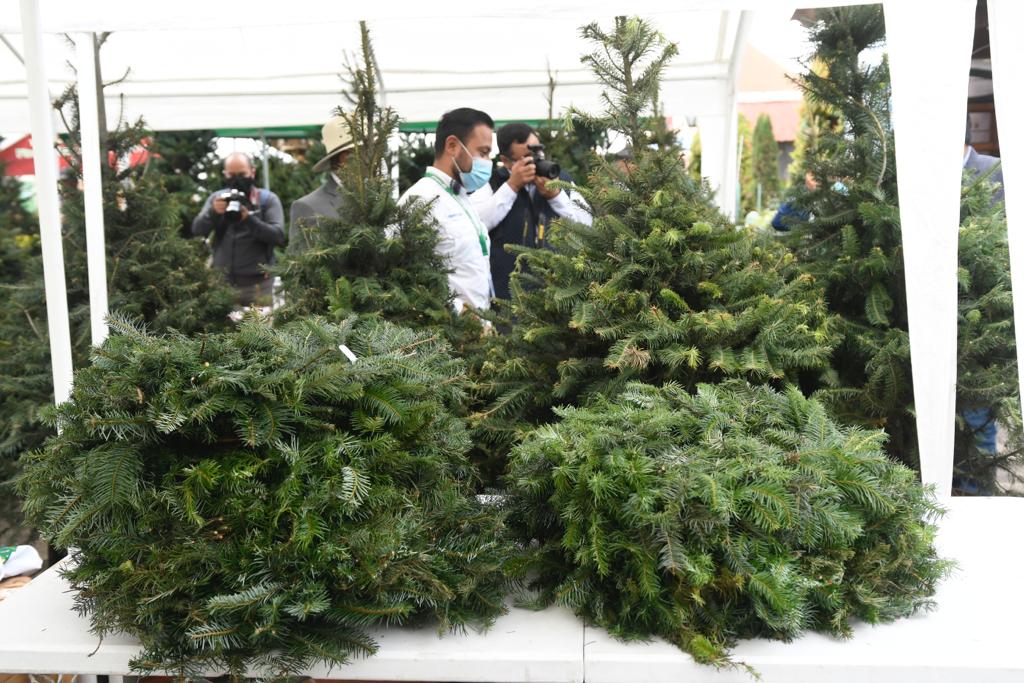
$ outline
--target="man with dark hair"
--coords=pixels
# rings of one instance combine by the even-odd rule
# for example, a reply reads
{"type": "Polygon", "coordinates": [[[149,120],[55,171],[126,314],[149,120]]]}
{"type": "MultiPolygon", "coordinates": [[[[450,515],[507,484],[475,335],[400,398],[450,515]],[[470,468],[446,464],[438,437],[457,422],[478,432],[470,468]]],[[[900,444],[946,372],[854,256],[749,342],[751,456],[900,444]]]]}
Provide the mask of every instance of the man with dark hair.
{"type": "MultiPolygon", "coordinates": [[[[542,247],[546,245],[545,230],[552,220],[560,218],[590,225],[592,218],[585,200],[577,193],[547,187],[549,178],[538,175],[531,147],[540,146],[539,138],[529,125],[522,123],[512,123],[502,126],[497,133],[499,157],[502,164],[488,185],[474,193],[471,198],[489,231],[493,245],[490,261],[496,296],[505,299],[510,297],[509,284],[510,276],[515,266],[516,256],[503,249],[506,244],[518,244],[530,247],[542,247]]],[[[574,182],[568,174],[561,172],[558,180],[574,182]]]]}
{"type": "Polygon", "coordinates": [[[436,250],[447,259],[450,270],[448,278],[456,312],[488,309],[493,292],[489,259],[491,247],[487,229],[469,199],[469,193],[486,186],[492,171],[491,157],[494,120],[484,112],[469,108],[458,108],[444,114],[436,129],[434,164],[427,168],[423,177],[405,192],[399,201],[404,203],[415,197],[431,203],[431,212],[438,225],[440,239],[436,250]]]}
{"type": "Polygon", "coordinates": [[[347,121],[343,116],[337,116],[328,121],[322,128],[322,140],[327,154],[313,166],[313,172],[329,171],[329,175],[321,186],[312,192],[294,201],[290,210],[290,223],[288,253],[293,254],[301,252],[308,248],[311,240],[311,231],[316,230],[319,219],[336,217],[343,197],[338,191],[342,183],[338,173],[347,160],[354,146],[347,121]]]}
{"type": "Polygon", "coordinates": [[[224,271],[228,281],[237,291],[238,303],[243,306],[255,305],[270,306],[272,297],[272,280],[264,268],[274,263],[274,248],[285,243],[283,207],[279,198],[268,189],[257,188],[255,181],[255,168],[251,159],[245,154],[233,153],[224,160],[224,173],[226,187],[210,195],[192,225],[192,235],[207,237],[212,233],[213,266],[224,271]]]}

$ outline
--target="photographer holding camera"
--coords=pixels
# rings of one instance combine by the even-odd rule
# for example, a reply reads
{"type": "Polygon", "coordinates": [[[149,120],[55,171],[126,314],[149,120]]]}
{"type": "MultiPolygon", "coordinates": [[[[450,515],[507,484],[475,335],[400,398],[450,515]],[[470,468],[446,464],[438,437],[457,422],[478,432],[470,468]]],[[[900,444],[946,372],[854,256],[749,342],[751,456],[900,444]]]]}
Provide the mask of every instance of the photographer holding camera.
{"type": "Polygon", "coordinates": [[[212,233],[213,266],[224,271],[229,283],[235,287],[240,305],[270,306],[272,297],[272,279],[265,271],[265,267],[274,263],[274,248],[285,243],[283,207],[279,198],[269,190],[258,188],[255,183],[255,169],[250,158],[245,154],[233,153],[224,160],[224,173],[226,187],[211,194],[191,226],[193,235],[206,237],[212,233]]]}
{"type": "Polygon", "coordinates": [[[492,243],[490,262],[496,297],[509,299],[509,278],[515,266],[516,256],[505,251],[504,244],[518,244],[531,247],[545,247],[545,230],[550,221],[561,218],[590,225],[592,221],[588,206],[580,195],[566,190],[547,188],[547,182],[555,179],[572,182],[572,178],[561,170],[558,164],[544,158],[543,148],[534,130],[525,123],[509,123],[497,130],[497,142],[501,166],[493,174],[489,184],[469,196],[489,232],[492,243]]]}

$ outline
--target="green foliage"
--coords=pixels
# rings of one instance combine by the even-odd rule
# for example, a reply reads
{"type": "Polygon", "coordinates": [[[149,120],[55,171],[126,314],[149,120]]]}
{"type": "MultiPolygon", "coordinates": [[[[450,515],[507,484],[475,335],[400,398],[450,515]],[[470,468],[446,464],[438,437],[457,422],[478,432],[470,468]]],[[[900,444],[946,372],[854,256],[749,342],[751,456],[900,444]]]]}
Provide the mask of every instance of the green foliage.
{"type": "MultiPolygon", "coordinates": [[[[108,295],[110,310],[144,321],[154,332],[174,329],[186,333],[227,328],[233,296],[217,274],[207,269],[205,246],[181,236],[180,215],[175,201],[168,198],[161,178],[149,167],[120,170],[104,165],[103,197],[108,295]]],[[[51,431],[40,421],[40,411],[52,403],[53,393],[41,256],[34,250],[19,279],[5,287],[0,314],[0,453],[11,455],[37,447],[51,431]]],[[[62,234],[74,365],[78,367],[87,360],[91,342],[83,194],[73,185],[62,185],[62,234]]],[[[131,125],[123,124],[107,134],[103,148],[121,160],[148,135],[141,120],[131,125]]],[[[65,111],[71,132],[67,159],[77,175],[81,167],[76,93],[70,88],[56,104],[65,111]]]]}
{"type": "Polygon", "coordinates": [[[377,314],[388,320],[417,328],[443,327],[460,347],[460,340],[479,336],[479,323],[470,316],[456,316],[450,304],[446,262],[434,249],[439,238],[426,204],[416,202],[399,205],[393,192],[394,184],[385,167],[388,138],[396,132],[399,120],[394,110],[377,103],[375,70],[369,33],[362,23],[362,66],[351,71],[351,110],[337,112],[347,119],[356,146],[339,173],[342,200],[338,215],[321,218],[303,227],[304,248],[292,249],[277,267],[284,283],[286,306],[275,315],[285,320],[311,315],[324,315],[340,321],[353,313],[377,314]]]}
{"type": "MultiPolygon", "coordinates": [[[[841,341],[833,358],[833,368],[819,394],[842,419],[887,429],[891,453],[915,468],[918,461],[902,249],[893,132],[889,113],[890,84],[887,60],[873,67],[860,62],[860,53],[884,40],[884,23],[880,6],[823,9],[811,34],[816,48],[812,68],[800,81],[808,103],[819,111],[822,125],[814,129],[803,164],[816,180],[816,188],[796,190],[796,204],[812,218],[794,224],[791,239],[803,269],[823,285],[829,309],[840,316],[841,341]]],[[[1000,205],[993,204],[991,189],[982,177],[964,190],[962,201],[958,364],[956,453],[958,474],[972,478],[994,491],[995,474],[1020,458],[1019,395],[1012,377],[1016,369],[1005,216],[1000,205]],[[1009,431],[1009,449],[996,455],[979,453],[972,429],[962,417],[964,409],[984,408],[1009,431]]]]}
{"type": "Polygon", "coordinates": [[[187,673],[224,667],[237,677],[253,666],[272,675],[298,675],[318,661],[336,665],[376,650],[367,628],[432,620],[447,630],[478,621],[486,623],[501,613],[508,554],[501,517],[471,496],[474,473],[464,455],[470,443],[464,424],[451,413],[463,401],[463,367],[437,337],[380,322],[351,319],[335,326],[312,317],[280,330],[253,316],[230,334],[156,336],[119,318],[110,339],[93,354],[93,364],[77,371],[72,399],[55,412],[60,433],[28,457],[17,485],[27,514],[52,544],[71,551],[67,575],[79,611],[88,615],[98,636],[123,631],[139,638],[145,650],[132,662],[140,670],[167,669],[187,673]],[[338,346],[346,345],[357,357],[351,362],[338,346]]]}
{"type": "Polygon", "coordinates": [[[608,131],[603,122],[593,119],[584,119],[569,112],[560,127],[551,122],[537,129],[538,138],[545,147],[545,157],[558,163],[565,172],[577,183],[586,185],[591,173],[598,162],[597,153],[599,149],[605,150],[609,147],[608,131]]]}
{"type": "Polygon", "coordinates": [[[955,440],[955,473],[991,493],[1002,493],[1007,480],[1011,487],[1022,484],[1020,472],[1024,461],[1024,431],[1022,427],[1019,390],[1017,383],[1017,360],[1011,288],[1008,236],[1005,215],[1001,205],[992,204],[993,188],[986,177],[969,179],[964,190],[959,243],[960,254],[958,323],[957,428],[955,440]],[[1003,431],[1002,448],[993,453],[979,448],[977,429],[967,422],[963,414],[981,409],[987,412],[986,428],[997,422],[1003,431]]]}
{"type": "Polygon", "coordinates": [[[530,561],[542,602],[557,602],[622,638],[664,637],[704,663],[729,664],[728,649],[739,638],[764,637],[788,640],[812,629],[846,637],[853,618],[873,623],[888,621],[928,608],[937,584],[951,568],[931,547],[940,510],[912,471],[886,457],[883,432],[841,427],[828,418],[823,405],[792,388],[782,392],[737,381],[719,385],[699,385],[694,393],[672,383],[659,388],[634,383],[616,400],[599,400],[588,408],[561,408],[559,424],[536,429],[513,453],[509,471],[510,515],[523,539],[538,539],[530,561]]]}
{"type": "Polygon", "coordinates": [[[427,135],[423,133],[414,132],[400,134],[400,144],[398,156],[399,176],[399,193],[402,194],[418,181],[424,174],[426,168],[434,163],[434,146],[427,142],[427,135]]]}
{"type": "MultiPolygon", "coordinates": [[[[492,444],[498,459],[520,430],[553,420],[552,405],[582,405],[599,395],[613,396],[632,380],[658,384],[672,380],[690,388],[729,377],[744,377],[756,382],[781,382],[827,366],[831,327],[813,280],[793,271],[791,255],[774,243],[734,229],[713,206],[709,190],[689,178],[676,148],[635,147],[636,159],[626,168],[603,161],[591,174],[591,186],[580,189],[595,213],[593,227],[557,222],[549,230],[551,249],[514,248],[520,255],[512,278],[511,331],[494,340],[476,371],[480,395],[488,404],[475,415],[481,442],[492,444]]],[[[632,82],[633,52],[621,52],[630,35],[654,35],[647,25],[619,19],[609,42],[609,69],[620,69],[632,82]]],[[[629,122],[639,106],[636,93],[609,87],[608,93],[620,93],[610,104],[620,108],[604,121],[611,127],[629,122]]]]}
{"type": "MultiPolygon", "coordinates": [[[[807,160],[818,154],[818,139],[823,133],[841,131],[843,127],[840,113],[826,101],[808,95],[806,90],[800,110],[799,126],[788,171],[788,176],[793,187],[799,188],[804,184],[807,171],[807,160]]],[[[827,67],[820,61],[812,58],[807,68],[820,77],[827,78],[827,67]]]]}
{"type": "Polygon", "coordinates": [[[761,207],[777,201],[780,189],[779,164],[779,145],[775,139],[770,118],[765,114],[761,114],[757,120],[752,139],[752,173],[755,189],[755,199],[757,185],[761,187],[761,207]]]}
{"type": "Polygon", "coordinates": [[[740,213],[744,214],[750,210],[756,208],[756,181],[753,174],[753,133],[749,121],[743,114],[739,114],[737,121],[737,143],[740,147],[739,189],[740,195],[740,213]]]}
{"type": "Polygon", "coordinates": [[[793,224],[791,243],[804,269],[822,283],[830,310],[840,315],[842,340],[833,357],[834,370],[820,394],[843,419],[888,430],[890,450],[910,466],[916,465],[916,431],[911,406],[913,399],[909,360],[909,343],[893,137],[888,111],[890,89],[887,60],[875,66],[860,65],[859,54],[884,40],[884,24],[879,6],[824,9],[811,32],[815,47],[813,59],[821,68],[807,72],[800,81],[807,101],[835,110],[844,125],[817,129],[813,155],[804,158],[805,169],[815,178],[815,189],[797,188],[796,204],[814,218],[793,224]]]}
{"type": "Polygon", "coordinates": [[[638,17],[615,17],[613,30],[607,33],[595,22],[580,28],[580,36],[604,48],[581,57],[581,62],[591,68],[602,88],[601,98],[606,110],[600,118],[572,109],[568,118],[577,117],[594,129],[616,130],[624,134],[635,151],[646,147],[652,137],[652,130],[645,117],[658,114],[657,105],[661,76],[666,64],[679,53],[675,43],[670,43],[646,21],[638,17]]]}
{"type": "Polygon", "coordinates": [[[155,133],[148,148],[152,152],[147,173],[159,174],[167,195],[176,201],[182,236],[191,239],[191,223],[201,209],[208,194],[220,188],[222,184],[221,166],[215,154],[214,130],[195,130],[191,131],[170,131],[155,133]]]}

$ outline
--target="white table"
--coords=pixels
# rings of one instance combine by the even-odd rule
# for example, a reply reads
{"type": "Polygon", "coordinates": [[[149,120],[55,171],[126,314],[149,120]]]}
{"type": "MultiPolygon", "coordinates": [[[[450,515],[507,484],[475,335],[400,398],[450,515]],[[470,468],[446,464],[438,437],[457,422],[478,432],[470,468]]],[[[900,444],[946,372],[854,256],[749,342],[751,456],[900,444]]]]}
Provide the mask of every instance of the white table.
{"type": "MultiPolygon", "coordinates": [[[[1024,611],[1024,499],[992,498],[958,498],[951,501],[938,538],[939,552],[960,562],[960,571],[940,587],[937,611],[884,626],[857,625],[852,640],[842,641],[812,633],[790,644],[760,640],[740,642],[733,657],[758,669],[765,683],[1021,683],[1024,679],[1024,645],[1020,641],[1024,611]]],[[[743,671],[718,671],[698,663],[663,641],[625,644],[611,639],[603,630],[584,626],[564,609],[550,608],[541,612],[513,609],[487,632],[437,637],[435,629],[389,629],[373,633],[381,648],[376,656],[333,671],[321,666],[308,673],[314,677],[354,680],[614,683],[639,682],[752,683],[743,671]]],[[[58,573],[52,568],[0,604],[0,671],[23,673],[129,674],[128,662],[139,646],[127,637],[110,637],[101,644],[88,632],[87,621],[71,611],[72,598],[58,573]]]]}
{"type": "MultiPolygon", "coordinates": [[[[884,625],[857,624],[851,640],[839,640],[814,632],[790,643],[757,640],[741,642],[734,650],[734,659],[751,665],[761,674],[763,683],[1024,683],[1024,498],[954,498],[947,504],[949,511],[941,523],[937,546],[941,556],[955,559],[960,565],[958,572],[939,587],[936,611],[884,625]]],[[[586,627],[584,664],[586,683],[619,683],[639,680],[648,683],[753,683],[753,679],[742,670],[713,671],[663,641],[625,644],[610,638],[604,630],[586,627]]]]}

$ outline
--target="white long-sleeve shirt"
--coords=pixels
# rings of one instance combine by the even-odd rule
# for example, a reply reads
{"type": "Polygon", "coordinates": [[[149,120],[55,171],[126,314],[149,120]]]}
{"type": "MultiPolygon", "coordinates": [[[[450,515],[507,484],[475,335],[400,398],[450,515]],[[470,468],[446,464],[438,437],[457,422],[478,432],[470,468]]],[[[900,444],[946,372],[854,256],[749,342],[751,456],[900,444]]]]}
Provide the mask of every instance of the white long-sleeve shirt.
{"type": "Polygon", "coordinates": [[[431,212],[438,224],[440,239],[436,249],[446,260],[451,271],[448,276],[450,290],[454,296],[453,307],[460,314],[466,306],[482,310],[489,309],[494,290],[490,269],[490,238],[486,227],[463,187],[456,193],[451,189],[452,178],[437,168],[431,166],[426,169],[425,175],[403,194],[398,202],[403,203],[414,197],[431,203],[431,212]]]}
{"type": "MultiPolygon", "coordinates": [[[[506,182],[494,192],[489,184],[471,194],[470,199],[484,223],[488,231],[492,230],[505,218],[516,200],[517,192],[506,182]]],[[[549,205],[560,217],[587,225],[592,225],[592,217],[586,202],[579,193],[575,193],[571,199],[564,190],[547,200],[549,205]]],[[[527,188],[532,198],[537,188],[531,183],[527,188]]]]}

